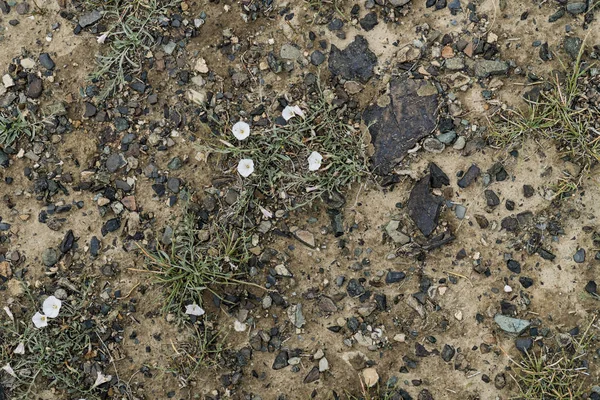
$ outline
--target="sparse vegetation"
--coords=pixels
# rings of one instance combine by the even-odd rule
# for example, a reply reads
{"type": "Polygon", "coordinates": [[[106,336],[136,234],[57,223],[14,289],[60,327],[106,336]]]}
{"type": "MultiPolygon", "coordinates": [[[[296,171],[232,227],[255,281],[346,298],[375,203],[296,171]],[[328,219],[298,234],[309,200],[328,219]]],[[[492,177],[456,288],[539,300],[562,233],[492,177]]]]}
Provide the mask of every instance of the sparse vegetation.
{"type": "Polygon", "coordinates": [[[10,116],[0,112],[0,145],[6,146],[10,146],[14,143],[22,138],[27,138],[31,140],[35,137],[36,129],[36,124],[29,122],[23,113],[19,112],[16,116],[10,116]]]}
{"type": "Polygon", "coordinates": [[[248,239],[235,231],[215,224],[208,226],[202,230],[198,229],[198,223],[197,216],[190,212],[186,212],[183,217],[172,239],[172,244],[165,249],[156,248],[153,252],[140,247],[146,258],[147,269],[155,276],[157,282],[165,287],[166,297],[163,311],[181,315],[185,305],[194,303],[202,306],[202,296],[206,289],[219,297],[219,292],[215,289],[222,285],[245,283],[237,279],[248,259],[245,241],[248,239]]]}
{"type": "Polygon", "coordinates": [[[132,1],[112,0],[108,1],[98,0],[86,0],[87,9],[103,9],[104,17],[109,23],[107,31],[102,33],[100,42],[105,43],[107,50],[101,49],[101,53],[96,56],[97,70],[92,74],[91,79],[100,79],[104,81],[104,87],[99,96],[101,100],[105,99],[128,82],[125,77],[129,74],[135,74],[141,71],[143,61],[148,52],[158,43],[155,34],[159,28],[160,20],[176,2],[169,0],[136,0],[132,1]]]}
{"type": "Polygon", "coordinates": [[[258,210],[259,197],[280,203],[288,209],[295,209],[309,204],[324,195],[342,193],[352,184],[365,178],[369,173],[367,162],[366,146],[362,132],[346,124],[338,114],[339,110],[327,100],[324,93],[319,91],[306,107],[302,106],[305,116],[291,118],[285,126],[276,125],[261,131],[254,131],[245,141],[238,141],[232,136],[228,126],[223,126],[223,136],[211,139],[199,149],[208,154],[217,154],[222,156],[221,160],[226,169],[235,171],[238,161],[244,158],[253,158],[255,165],[255,172],[247,178],[241,179],[237,185],[240,195],[237,202],[231,209],[230,214],[236,218],[247,213],[251,207],[258,210]],[[319,171],[309,171],[308,157],[314,150],[323,156],[323,163],[319,171]]]}
{"type": "MultiPolygon", "coordinates": [[[[3,370],[2,385],[8,389],[12,399],[31,399],[41,386],[53,387],[67,392],[73,396],[83,396],[87,399],[96,399],[95,377],[84,372],[83,364],[87,362],[92,364],[97,354],[89,353],[93,343],[99,341],[94,328],[85,325],[82,319],[84,300],[62,305],[60,316],[43,329],[34,328],[31,321],[32,311],[28,311],[20,315],[15,315],[12,320],[4,315],[0,324],[0,367],[9,366],[13,373],[8,373],[7,368],[3,370]],[[22,354],[15,350],[22,344],[22,354]]],[[[36,309],[34,298],[29,294],[29,303],[20,305],[25,309],[32,310],[36,309]]]]}
{"type": "Polygon", "coordinates": [[[540,90],[538,101],[529,101],[530,109],[526,112],[521,112],[517,110],[509,110],[503,115],[500,123],[493,126],[489,138],[494,145],[505,147],[519,142],[528,137],[541,137],[549,139],[557,143],[560,152],[571,161],[580,164],[584,170],[588,170],[600,161],[600,127],[598,123],[600,115],[600,109],[595,101],[600,99],[590,99],[585,93],[591,88],[600,86],[600,76],[590,74],[590,66],[580,60],[585,45],[581,45],[581,50],[571,70],[565,69],[565,77],[561,78],[558,74],[554,74],[547,90],[540,90]]]}
{"type": "Polygon", "coordinates": [[[514,379],[517,383],[522,400],[568,400],[583,399],[589,388],[586,384],[588,364],[584,361],[587,354],[587,348],[593,336],[590,331],[593,322],[588,325],[585,332],[578,338],[565,335],[566,343],[555,344],[556,348],[545,346],[539,351],[534,351],[523,356],[520,362],[512,361],[516,366],[514,379]]]}

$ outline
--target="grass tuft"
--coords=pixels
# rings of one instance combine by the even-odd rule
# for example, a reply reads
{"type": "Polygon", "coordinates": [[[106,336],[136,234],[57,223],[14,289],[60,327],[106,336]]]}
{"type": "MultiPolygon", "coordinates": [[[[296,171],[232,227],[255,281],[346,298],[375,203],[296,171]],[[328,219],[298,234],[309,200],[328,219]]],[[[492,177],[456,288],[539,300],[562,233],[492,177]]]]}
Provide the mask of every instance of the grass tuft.
{"type": "Polygon", "coordinates": [[[578,341],[574,337],[567,346],[560,346],[555,350],[545,346],[541,351],[529,353],[523,356],[521,362],[512,361],[516,366],[514,379],[517,383],[522,400],[568,400],[583,399],[586,393],[586,385],[588,376],[587,365],[583,358],[587,356],[587,349],[593,337],[590,331],[593,320],[578,341]]]}
{"type": "Polygon", "coordinates": [[[154,34],[159,28],[159,18],[167,13],[171,7],[178,3],[171,0],[133,0],[129,1],[119,0],[86,0],[86,8],[91,9],[103,9],[104,20],[109,22],[107,32],[100,32],[107,35],[104,44],[108,49],[96,56],[97,68],[90,78],[94,80],[104,80],[104,86],[99,96],[100,100],[104,100],[126,84],[126,75],[140,73],[143,61],[147,52],[153,49],[157,42],[154,34]]]}
{"type": "Polygon", "coordinates": [[[550,82],[550,89],[541,91],[539,100],[535,102],[530,102],[530,109],[524,113],[517,110],[509,110],[503,115],[500,123],[493,126],[488,138],[493,145],[504,147],[513,145],[529,137],[550,139],[556,143],[561,154],[570,160],[582,166],[584,171],[588,171],[600,161],[600,109],[585,95],[591,87],[600,85],[600,75],[593,76],[589,74],[590,68],[585,66],[581,61],[584,45],[582,45],[581,50],[571,70],[565,68],[566,76],[562,81],[556,73],[550,82]]]}
{"type": "Polygon", "coordinates": [[[6,146],[10,146],[17,141],[23,138],[27,138],[31,141],[35,136],[37,127],[36,124],[28,121],[23,113],[18,112],[16,116],[10,116],[0,112],[0,145],[6,146]]]}
{"type": "Polygon", "coordinates": [[[166,292],[166,300],[162,311],[182,316],[186,305],[194,303],[201,306],[203,302],[202,295],[206,290],[218,296],[217,288],[224,285],[235,284],[248,284],[237,279],[241,274],[241,267],[244,267],[249,257],[246,247],[246,238],[238,233],[215,224],[206,230],[197,230],[197,218],[192,212],[186,212],[183,217],[174,235],[171,245],[164,249],[147,250],[139,246],[146,259],[146,267],[154,276],[157,283],[163,286],[166,292]]]}

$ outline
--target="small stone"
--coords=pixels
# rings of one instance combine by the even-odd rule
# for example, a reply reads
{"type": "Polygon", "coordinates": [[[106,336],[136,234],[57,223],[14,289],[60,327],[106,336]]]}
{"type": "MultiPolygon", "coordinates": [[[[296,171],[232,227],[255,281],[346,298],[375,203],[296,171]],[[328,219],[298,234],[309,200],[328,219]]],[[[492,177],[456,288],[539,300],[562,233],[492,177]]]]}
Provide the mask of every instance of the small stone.
{"type": "Polygon", "coordinates": [[[319,371],[322,372],[329,370],[329,363],[327,359],[327,358],[324,357],[319,360],[319,371]]]}
{"type": "Polygon", "coordinates": [[[379,380],[379,376],[375,368],[367,368],[362,371],[362,372],[364,383],[368,388],[373,387],[377,384],[379,380]]]}
{"type": "Polygon", "coordinates": [[[532,279],[528,277],[519,277],[519,281],[522,286],[526,289],[532,286],[534,282],[533,279],[532,279]]]}
{"type": "Polygon", "coordinates": [[[465,148],[466,144],[466,140],[464,136],[459,136],[456,140],[453,146],[453,149],[457,150],[461,150],[465,148]]]}
{"type": "Polygon", "coordinates": [[[41,258],[42,256],[42,263],[47,267],[51,267],[55,265],[58,262],[59,254],[54,248],[48,248],[43,251],[41,258]]]}
{"type": "Polygon", "coordinates": [[[410,237],[400,231],[399,232],[400,221],[390,221],[386,227],[386,232],[393,242],[397,244],[404,245],[411,241],[410,237]]]}
{"type": "Polygon", "coordinates": [[[586,284],[585,289],[585,290],[587,293],[594,294],[592,295],[598,294],[597,291],[597,285],[595,281],[590,281],[586,284]]]}
{"type": "Polygon", "coordinates": [[[314,235],[310,232],[306,230],[299,230],[295,232],[294,233],[294,237],[302,243],[311,248],[315,248],[316,247],[314,235]]]}
{"type": "Polygon", "coordinates": [[[456,204],[455,207],[455,214],[457,218],[461,220],[465,218],[467,210],[468,209],[464,206],[460,204],[456,204]]]}
{"type": "Polygon", "coordinates": [[[479,60],[474,65],[474,71],[476,76],[480,78],[484,78],[488,77],[492,75],[502,75],[507,73],[509,67],[508,63],[503,61],[487,60],[479,60]]]}
{"type": "Polygon", "coordinates": [[[487,229],[489,226],[489,222],[485,216],[476,214],[475,217],[477,223],[481,229],[487,229]]]}
{"type": "Polygon", "coordinates": [[[509,317],[505,316],[501,314],[495,314],[494,320],[499,326],[502,330],[508,333],[520,335],[524,331],[530,326],[530,322],[525,320],[509,317]]]}
{"type": "Polygon", "coordinates": [[[39,57],[39,61],[42,66],[48,70],[52,70],[56,67],[54,62],[48,53],[41,53],[39,57]]]}
{"type": "Polygon", "coordinates": [[[429,163],[430,184],[432,188],[441,188],[450,184],[450,181],[448,177],[441,168],[434,163],[429,163]]]}
{"type": "Polygon", "coordinates": [[[311,370],[307,375],[304,380],[305,385],[306,384],[314,382],[320,379],[320,372],[319,367],[314,366],[311,370]]]}
{"type": "Polygon", "coordinates": [[[302,51],[293,45],[291,44],[283,44],[280,50],[280,58],[287,60],[297,60],[302,57],[302,51]]]}
{"type": "Polygon", "coordinates": [[[42,81],[37,75],[33,74],[28,74],[28,81],[26,93],[26,96],[33,99],[38,99],[41,95],[43,90],[43,86],[42,81]]]}
{"type": "Polygon", "coordinates": [[[358,297],[365,293],[365,289],[359,281],[355,279],[351,279],[348,283],[347,288],[346,287],[347,292],[350,297],[358,297]]]}
{"type": "Polygon", "coordinates": [[[405,279],[406,275],[404,272],[398,271],[388,271],[385,280],[386,283],[389,284],[400,282],[401,280],[405,279]]]}
{"type": "Polygon", "coordinates": [[[587,3],[588,0],[571,0],[573,1],[568,1],[567,4],[566,10],[570,13],[576,15],[576,14],[580,14],[586,12],[588,6],[587,3]]]}
{"type": "Polygon", "coordinates": [[[486,197],[486,202],[489,207],[495,207],[499,205],[500,204],[500,200],[494,191],[488,189],[484,191],[485,199],[486,197]]]}
{"type": "Polygon", "coordinates": [[[359,21],[360,25],[365,31],[369,31],[373,29],[378,23],[377,15],[376,12],[372,12],[370,13],[369,13],[363,18],[359,21]]]}
{"type": "Polygon", "coordinates": [[[530,351],[533,346],[533,339],[530,337],[520,337],[515,340],[515,345],[517,349],[524,353],[526,353],[530,351]]]}
{"type": "Polygon", "coordinates": [[[102,235],[105,236],[109,233],[113,232],[119,229],[121,225],[120,219],[118,218],[114,218],[109,220],[102,226],[101,231],[102,235]]]}
{"type": "Polygon", "coordinates": [[[84,28],[93,24],[99,21],[102,17],[102,15],[100,11],[96,10],[93,11],[88,13],[81,16],[78,21],[80,28],[84,28]]]}
{"type": "Polygon", "coordinates": [[[426,138],[423,143],[423,148],[427,151],[431,153],[438,154],[442,153],[445,148],[444,144],[438,140],[434,138],[426,138]]]}
{"type": "Polygon", "coordinates": [[[84,112],[83,117],[86,118],[90,118],[96,115],[97,111],[97,110],[96,106],[91,103],[87,102],[85,102],[84,105],[84,112]]]}
{"type": "Polygon", "coordinates": [[[322,64],[325,60],[325,56],[321,51],[317,50],[316,50],[312,52],[310,58],[312,64],[316,66],[318,66],[322,64]]]}
{"type": "Polygon", "coordinates": [[[5,88],[9,88],[15,85],[13,78],[8,74],[6,74],[2,76],[2,81],[5,88]]]}
{"type": "Polygon", "coordinates": [[[281,350],[277,355],[272,366],[273,371],[274,370],[279,370],[284,368],[288,366],[288,352],[284,350],[281,350]]]}
{"type": "Polygon", "coordinates": [[[535,192],[534,188],[530,185],[523,185],[523,193],[525,198],[529,198],[533,196],[535,193],[535,192]]]}
{"type": "Polygon", "coordinates": [[[20,15],[24,15],[29,13],[30,9],[30,5],[26,2],[20,2],[22,3],[18,3],[15,7],[16,12],[20,15]]]}
{"type": "Polygon", "coordinates": [[[516,274],[520,274],[521,270],[521,266],[519,262],[515,260],[511,259],[507,261],[507,268],[512,272],[516,274]]]}
{"type": "Polygon", "coordinates": [[[442,350],[441,355],[442,359],[446,362],[450,362],[456,353],[455,348],[447,344],[445,344],[442,350]]]}
{"type": "Polygon", "coordinates": [[[125,165],[125,161],[120,154],[116,153],[113,153],[107,158],[106,163],[106,167],[109,172],[112,173],[116,172],[118,169],[125,165]]]}
{"type": "Polygon", "coordinates": [[[585,262],[586,257],[586,253],[585,249],[581,248],[579,248],[576,252],[573,257],[573,260],[577,263],[581,263],[585,262]]]}
{"type": "Polygon", "coordinates": [[[565,38],[564,45],[565,52],[574,60],[578,58],[583,42],[580,38],[573,36],[569,36],[565,38]]]}
{"type": "Polygon", "coordinates": [[[458,186],[461,188],[466,188],[472,184],[479,176],[481,172],[479,167],[474,164],[473,163],[464,175],[458,182],[458,186]]]}

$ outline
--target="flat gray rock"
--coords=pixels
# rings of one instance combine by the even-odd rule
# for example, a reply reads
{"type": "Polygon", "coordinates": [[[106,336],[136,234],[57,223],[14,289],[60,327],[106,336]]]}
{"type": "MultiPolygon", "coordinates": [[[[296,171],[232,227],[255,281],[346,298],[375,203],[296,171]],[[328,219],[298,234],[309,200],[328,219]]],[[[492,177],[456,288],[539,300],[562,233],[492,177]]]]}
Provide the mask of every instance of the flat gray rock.
{"type": "Polygon", "coordinates": [[[384,107],[376,105],[369,106],[363,113],[363,120],[368,127],[375,150],[371,159],[374,172],[380,175],[386,175],[390,173],[395,165],[405,157],[408,151],[412,148],[422,139],[427,136],[434,130],[437,118],[438,100],[437,89],[428,81],[403,78],[393,78],[390,83],[390,103],[384,107]]]}
{"type": "Polygon", "coordinates": [[[407,206],[409,215],[421,232],[426,236],[431,235],[437,227],[441,209],[444,199],[440,196],[436,196],[431,193],[430,180],[430,176],[426,175],[414,186],[410,194],[407,206]]]}
{"type": "Polygon", "coordinates": [[[102,17],[101,11],[95,10],[91,12],[83,15],[79,18],[78,22],[81,27],[84,28],[93,24],[99,21],[102,17]]]}
{"type": "Polygon", "coordinates": [[[510,317],[505,316],[501,314],[495,314],[494,320],[502,330],[508,333],[519,335],[524,331],[531,325],[529,321],[510,317]]]}

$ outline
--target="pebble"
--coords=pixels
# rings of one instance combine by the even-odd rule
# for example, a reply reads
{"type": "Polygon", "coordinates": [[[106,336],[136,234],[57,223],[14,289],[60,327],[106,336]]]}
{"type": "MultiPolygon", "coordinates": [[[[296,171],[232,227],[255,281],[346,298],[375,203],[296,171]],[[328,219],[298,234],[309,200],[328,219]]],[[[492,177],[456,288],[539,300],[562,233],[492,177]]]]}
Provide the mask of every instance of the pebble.
{"type": "Polygon", "coordinates": [[[508,333],[520,335],[524,331],[530,326],[530,322],[525,320],[510,317],[499,314],[495,314],[494,320],[502,330],[508,333]]]}
{"type": "Polygon", "coordinates": [[[30,5],[26,2],[20,2],[22,3],[18,3],[15,7],[16,12],[20,15],[24,15],[29,13],[30,9],[30,5]]]}
{"type": "Polygon", "coordinates": [[[39,61],[42,66],[48,70],[52,70],[56,67],[54,62],[48,53],[41,53],[39,57],[39,61]]]}
{"type": "Polygon", "coordinates": [[[585,262],[586,257],[586,253],[585,249],[581,248],[579,248],[576,252],[573,257],[573,260],[577,263],[581,263],[585,262]]]}
{"type": "Polygon", "coordinates": [[[319,371],[322,372],[329,370],[329,363],[327,359],[327,358],[324,357],[319,360],[319,371]]]}
{"type": "Polygon", "coordinates": [[[438,140],[434,138],[426,138],[423,143],[423,148],[427,151],[431,153],[438,154],[442,153],[445,148],[444,144],[438,140]]]}
{"type": "Polygon", "coordinates": [[[310,232],[306,230],[299,230],[295,232],[294,233],[294,237],[302,243],[311,248],[315,248],[316,246],[314,235],[310,232]]]}
{"type": "Polygon", "coordinates": [[[464,219],[466,215],[467,209],[465,206],[458,204],[456,204],[455,207],[455,214],[458,219],[464,219]]]}
{"type": "Polygon", "coordinates": [[[400,282],[401,280],[405,279],[406,275],[404,272],[396,271],[388,271],[385,280],[386,283],[389,284],[400,282]]]}
{"type": "Polygon", "coordinates": [[[472,164],[467,171],[463,176],[458,182],[458,186],[463,189],[466,188],[472,184],[479,176],[481,172],[480,168],[475,164],[472,164]]]}
{"type": "Polygon", "coordinates": [[[93,24],[97,22],[101,19],[102,19],[102,15],[100,11],[96,10],[93,11],[85,14],[80,17],[78,21],[80,28],[84,28],[93,24]]]}
{"type": "Polygon", "coordinates": [[[312,64],[316,66],[318,66],[322,64],[325,60],[325,56],[321,51],[317,50],[316,50],[312,52],[310,58],[312,64]]]}
{"type": "Polygon", "coordinates": [[[53,248],[48,248],[43,251],[41,258],[42,256],[42,263],[47,267],[51,267],[55,265],[58,261],[59,253],[53,248]]]}
{"type": "Polygon", "coordinates": [[[375,368],[367,368],[362,371],[362,372],[364,383],[368,388],[373,387],[377,384],[379,380],[379,376],[375,368]]]}

